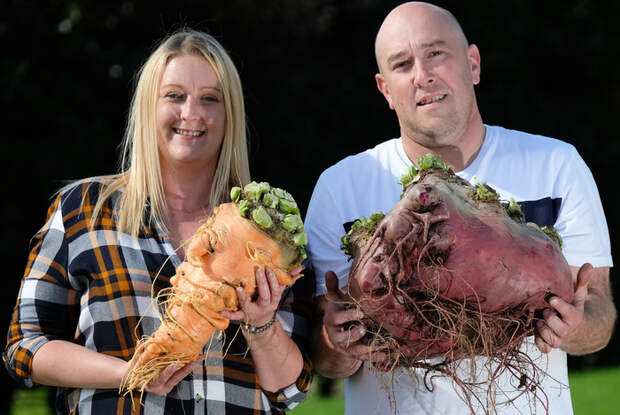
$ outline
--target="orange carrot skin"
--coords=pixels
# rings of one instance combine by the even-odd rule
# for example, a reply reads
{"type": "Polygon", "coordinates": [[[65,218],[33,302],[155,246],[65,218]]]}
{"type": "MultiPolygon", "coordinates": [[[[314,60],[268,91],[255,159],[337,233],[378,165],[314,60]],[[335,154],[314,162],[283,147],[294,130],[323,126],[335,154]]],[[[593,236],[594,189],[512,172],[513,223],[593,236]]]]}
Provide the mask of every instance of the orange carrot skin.
{"type": "Polygon", "coordinates": [[[277,243],[250,221],[241,217],[234,202],[220,205],[187,243],[187,260],[180,265],[171,279],[172,288],[167,300],[167,305],[160,328],[138,347],[132,359],[132,369],[123,381],[121,388],[128,392],[136,389],[143,391],[151,380],[170,363],[185,364],[195,360],[201,355],[204,347],[216,330],[225,330],[230,321],[219,314],[223,310],[235,311],[239,309],[235,287],[243,287],[249,299],[256,293],[255,272],[260,267],[270,267],[282,285],[291,285],[302,275],[296,273],[301,269],[299,263],[290,264],[290,258],[295,257],[289,248],[277,243]],[[295,276],[290,276],[290,270],[294,270],[295,276]]]}

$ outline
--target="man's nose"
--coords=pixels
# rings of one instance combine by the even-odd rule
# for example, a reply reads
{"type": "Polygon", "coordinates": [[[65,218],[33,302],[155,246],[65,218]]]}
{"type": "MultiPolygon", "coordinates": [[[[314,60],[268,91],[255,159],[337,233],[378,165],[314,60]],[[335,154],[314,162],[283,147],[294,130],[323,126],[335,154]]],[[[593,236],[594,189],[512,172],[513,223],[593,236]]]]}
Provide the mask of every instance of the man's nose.
{"type": "Polygon", "coordinates": [[[425,62],[417,61],[413,67],[412,81],[415,87],[423,87],[434,82],[434,75],[431,67],[425,62]]]}

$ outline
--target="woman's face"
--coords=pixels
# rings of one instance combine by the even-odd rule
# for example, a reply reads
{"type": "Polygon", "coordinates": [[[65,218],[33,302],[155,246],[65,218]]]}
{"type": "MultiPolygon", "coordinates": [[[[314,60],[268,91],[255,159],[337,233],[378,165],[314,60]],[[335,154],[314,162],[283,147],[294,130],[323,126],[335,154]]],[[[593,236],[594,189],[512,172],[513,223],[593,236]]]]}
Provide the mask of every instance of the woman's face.
{"type": "Polygon", "coordinates": [[[223,94],[217,77],[210,63],[202,57],[190,55],[183,55],[172,59],[166,66],[160,83],[156,106],[156,118],[158,133],[158,149],[163,167],[180,168],[203,168],[209,165],[215,166],[224,135],[226,118],[223,94]]]}

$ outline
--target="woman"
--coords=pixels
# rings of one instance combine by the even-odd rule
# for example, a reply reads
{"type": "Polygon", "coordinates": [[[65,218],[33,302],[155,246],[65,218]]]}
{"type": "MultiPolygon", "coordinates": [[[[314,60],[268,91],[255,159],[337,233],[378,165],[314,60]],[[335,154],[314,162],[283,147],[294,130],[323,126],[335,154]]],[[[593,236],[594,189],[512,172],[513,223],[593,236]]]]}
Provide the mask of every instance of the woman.
{"type": "Polygon", "coordinates": [[[296,303],[311,298],[312,287],[302,279],[286,292],[270,270],[256,272],[259,296],[254,303],[240,297],[241,310],[224,316],[245,321],[255,327],[266,326],[282,302],[275,324],[257,334],[235,335],[239,326],[233,324],[222,338],[212,339],[207,358],[181,367],[170,365],[148,385],[142,401],[118,394],[120,382],[128,371],[137,338],[153,332],[160,323],[151,304],[151,283],[156,291],[169,286],[169,279],[184,258],[182,241],[189,238],[215,206],[228,200],[230,188],[249,182],[243,97],[239,76],[230,57],[216,40],[202,32],[183,30],[165,39],[149,58],[140,71],[124,141],[121,174],[87,179],[62,189],[49,210],[47,223],[35,236],[10,329],[4,358],[10,373],[28,385],[39,384],[59,386],[56,402],[57,413],[101,414],[122,413],[271,413],[289,409],[305,397],[311,378],[310,362],[303,351],[307,315],[300,315],[296,303]]]}

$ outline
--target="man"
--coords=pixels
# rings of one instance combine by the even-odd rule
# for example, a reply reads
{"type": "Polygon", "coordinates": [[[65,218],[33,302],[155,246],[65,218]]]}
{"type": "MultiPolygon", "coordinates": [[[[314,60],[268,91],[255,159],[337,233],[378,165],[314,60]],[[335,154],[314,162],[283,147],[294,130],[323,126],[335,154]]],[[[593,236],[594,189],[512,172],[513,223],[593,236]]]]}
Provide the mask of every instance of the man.
{"type": "Polygon", "coordinates": [[[544,225],[554,225],[564,240],[563,252],[571,267],[575,284],[575,300],[571,305],[558,297],[551,298],[543,320],[538,323],[535,341],[527,341],[523,349],[546,374],[536,395],[522,393],[506,371],[496,382],[500,389],[494,406],[499,413],[542,413],[547,405],[551,414],[572,414],[565,353],[580,355],[600,350],[609,342],[616,316],[609,285],[609,268],[612,264],[608,232],[597,189],[589,170],[573,146],[555,139],[527,134],[484,124],[477,106],[474,89],[480,80],[480,55],[476,45],[469,45],[458,22],[448,11],[426,3],[412,2],[397,6],[385,19],[376,37],[375,50],[379,71],[375,78],[378,88],[398,117],[402,137],[383,142],[374,148],[343,160],[325,171],[318,180],[308,209],[305,225],[309,238],[309,254],[316,273],[319,311],[325,313],[314,331],[314,364],[319,373],[330,378],[345,378],[346,413],[409,414],[468,414],[481,408],[470,409],[456,394],[454,385],[446,377],[433,377],[431,392],[422,379],[423,371],[417,371],[419,382],[401,370],[386,377],[373,370],[371,360],[381,360],[380,352],[373,353],[359,340],[366,332],[358,323],[359,311],[342,307],[350,264],[339,248],[346,224],[379,211],[387,212],[398,201],[402,188],[397,182],[413,161],[430,152],[439,155],[461,178],[488,183],[498,191],[503,201],[513,197],[520,202],[528,220],[544,225]]]}

